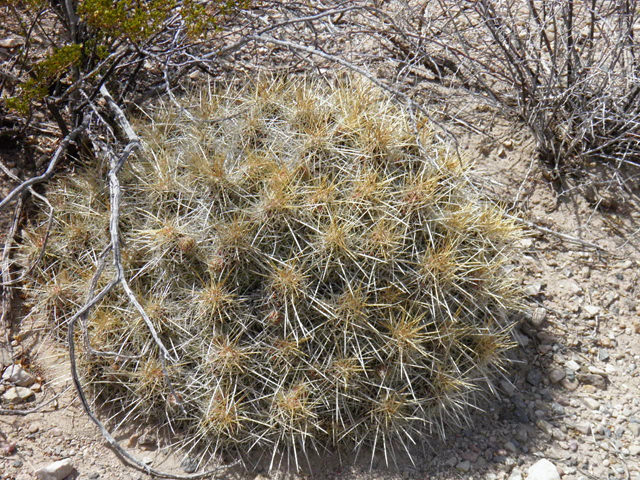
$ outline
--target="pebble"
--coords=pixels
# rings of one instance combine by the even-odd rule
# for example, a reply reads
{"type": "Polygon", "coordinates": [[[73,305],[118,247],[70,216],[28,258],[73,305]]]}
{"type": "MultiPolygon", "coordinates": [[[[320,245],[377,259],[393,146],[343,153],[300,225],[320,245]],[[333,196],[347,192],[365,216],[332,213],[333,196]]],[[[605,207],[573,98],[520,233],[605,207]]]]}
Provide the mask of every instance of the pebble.
{"type": "Polygon", "coordinates": [[[551,425],[547,421],[540,419],[536,421],[536,426],[542,431],[546,434],[551,436],[553,432],[553,429],[551,425]]]}
{"type": "Polygon", "coordinates": [[[11,442],[5,445],[2,449],[2,451],[3,455],[8,456],[13,455],[16,451],[17,447],[15,443],[11,442]]]}
{"type": "Polygon", "coordinates": [[[35,395],[31,389],[25,387],[21,387],[13,387],[8,389],[1,397],[3,401],[12,404],[16,404],[26,402],[34,399],[35,395]]]}
{"type": "Polygon", "coordinates": [[[591,305],[585,305],[587,306],[583,306],[586,314],[587,312],[588,318],[592,318],[599,314],[600,312],[600,307],[591,305]]]}
{"type": "Polygon", "coordinates": [[[152,432],[148,431],[143,434],[139,437],[138,436],[137,444],[141,449],[146,450],[151,450],[157,448],[157,436],[152,432]]]}
{"type": "Polygon", "coordinates": [[[632,455],[637,456],[635,455],[640,455],[640,445],[632,445],[630,446],[629,447],[629,451],[630,455],[632,455]]]}
{"type": "Polygon", "coordinates": [[[509,451],[513,453],[517,453],[518,451],[518,450],[514,444],[514,443],[509,441],[504,444],[504,448],[509,451]]]}
{"type": "Polygon", "coordinates": [[[553,369],[552,369],[548,376],[549,377],[549,381],[553,384],[557,384],[558,383],[565,378],[566,374],[565,374],[564,370],[556,368],[555,368],[553,369]]]}
{"type": "Polygon", "coordinates": [[[464,460],[456,465],[456,469],[457,469],[464,472],[469,472],[471,469],[471,462],[467,461],[469,460],[464,460]]]}
{"type": "Polygon", "coordinates": [[[31,424],[30,426],[29,424],[28,431],[29,433],[33,434],[38,432],[40,428],[38,424],[31,424]]]}
{"type": "Polygon", "coordinates": [[[628,428],[633,435],[637,437],[640,436],[640,424],[636,423],[629,423],[628,426],[628,428]]]}
{"type": "Polygon", "coordinates": [[[3,368],[12,364],[13,361],[11,349],[3,343],[0,343],[0,368],[3,368]]]}
{"type": "Polygon", "coordinates": [[[502,389],[508,396],[512,396],[515,393],[516,389],[514,385],[510,381],[506,380],[500,380],[500,385],[502,389]]]}
{"type": "Polygon", "coordinates": [[[530,322],[534,327],[538,329],[542,327],[547,317],[547,309],[540,307],[534,310],[531,316],[530,322]]]}
{"type": "Polygon", "coordinates": [[[198,467],[198,461],[196,458],[190,457],[189,456],[184,458],[180,465],[183,471],[190,474],[196,472],[196,471],[198,467]]]}
{"type": "Polygon", "coordinates": [[[565,363],[565,366],[571,370],[571,371],[575,372],[579,371],[581,367],[580,366],[575,360],[570,360],[565,363]]]}
{"type": "Polygon", "coordinates": [[[584,405],[592,410],[596,410],[600,407],[600,403],[596,400],[590,397],[586,397],[581,399],[581,400],[584,405]]]}
{"type": "Polygon", "coordinates": [[[606,375],[605,369],[604,371],[603,369],[593,366],[589,366],[588,369],[589,373],[599,375],[606,375]]]}
{"type": "Polygon", "coordinates": [[[526,297],[527,296],[535,296],[539,294],[541,292],[543,285],[541,282],[536,282],[534,283],[529,285],[525,287],[524,287],[523,291],[526,297]]]}
{"type": "Polygon", "coordinates": [[[533,386],[538,386],[540,383],[542,379],[542,374],[540,370],[535,368],[532,369],[528,371],[526,378],[527,382],[533,386]]]}
{"type": "Polygon", "coordinates": [[[515,435],[515,439],[519,442],[521,443],[525,443],[528,439],[528,433],[526,429],[524,428],[519,428],[515,435]]]}
{"type": "Polygon", "coordinates": [[[35,383],[35,378],[30,374],[23,369],[19,365],[16,364],[8,366],[3,373],[2,378],[5,382],[11,383],[17,386],[27,387],[35,383]]]}
{"type": "Polygon", "coordinates": [[[470,461],[471,463],[475,463],[476,462],[478,458],[478,454],[472,451],[466,451],[461,454],[462,459],[470,461]]]}
{"type": "Polygon", "coordinates": [[[48,466],[41,468],[35,472],[39,480],[62,480],[72,473],[74,469],[69,458],[49,464],[48,466]]]}
{"type": "Polygon", "coordinates": [[[458,462],[458,461],[457,457],[453,456],[446,461],[445,464],[451,467],[455,466],[458,462]]]}
{"type": "Polygon", "coordinates": [[[609,360],[610,356],[609,352],[605,349],[600,349],[598,352],[598,357],[600,361],[605,362],[609,360]]]}
{"type": "Polygon", "coordinates": [[[558,471],[556,467],[553,463],[546,459],[541,459],[530,467],[527,472],[527,480],[560,480],[560,476],[558,471]]]}
{"type": "Polygon", "coordinates": [[[579,385],[578,379],[574,379],[564,378],[561,382],[562,387],[568,390],[572,391],[577,389],[579,385]]]}
{"type": "Polygon", "coordinates": [[[585,435],[590,433],[591,431],[591,427],[589,423],[583,422],[584,423],[579,423],[572,426],[573,429],[585,435]]]}
{"type": "Polygon", "coordinates": [[[521,470],[515,469],[514,469],[508,478],[508,480],[521,480],[523,479],[521,470]]]}
{"type": "Polygon", "coordinates": [[[0,39],[0,47],[3,48],[10,49],[18,47],[23,45],[24,44],[24,40],[20,38],[14,37],[6,37],[8,38],[0,39]]]}
{"type": "Polygon", "coordinates": [[[579,381],[587,385],[591,385],[597,388],[602,389],[606,389],[606,379],[602,375],[590,373],[591,374],[583,374],[578,377],[579,381]]]}

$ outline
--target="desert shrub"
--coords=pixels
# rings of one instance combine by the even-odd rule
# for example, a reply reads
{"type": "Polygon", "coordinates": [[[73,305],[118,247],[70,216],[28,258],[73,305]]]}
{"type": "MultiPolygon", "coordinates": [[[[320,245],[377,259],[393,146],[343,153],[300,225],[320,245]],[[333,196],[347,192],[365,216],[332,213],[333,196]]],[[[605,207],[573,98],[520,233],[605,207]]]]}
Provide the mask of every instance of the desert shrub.
{"type": "Polygon", "coordinates": [[[404,64],[422,68],[436,81],[466,89],[490,101],[503,113],[518,116],[530,129],[536,139],[540,159],[557,173],[580,170],[590,161],[617,166],[640,164],[637,136],[640,118],[640,86],[638,82],[638,52],[639,4],[634,0],[575,1],[571,0],[533,0],[525,2],[510,0],[482,0],[474,2],[442,0],[438,2],[407,2],[390,35],[392,55],[402,58],[404,64]]]}
{"type": "Polygon", "coordinates": [[[0,32],[15,41],[18,46],[7,60],[7,69],[0,84],[3,106],[8,110],[23,117],[22,122],[27,124],[33,120],[34,112],[47,112],[47,116],[56,122],[63,136],[82,123],[86,114],[84,110],[91,99],[95,98],[101,85],[108,83],[116,88],[119,99],[136,92],[140,83],[147,88],[159,79],[168,84],[166,64],[169,58],[177,57],[212,37],[224,27],[234,13],[249,6],[249,0],[85,0],[64,2],[43,0],[9,1],[0,6],[8,21],[0,26],[0,32]]]}
{"type": "MultiPolygon", "coordinates": [[[[270,449],[298,465],[301,453],[336,446],[383,448],[386,456],[426,432],[442,432],[447,421],[465,422],[476,391],[501,368],[510,345],[508,312],[517,302],[517,289],[506,269],[519,231],[498,207],[482,200],[467,183],[468,167],[435,140],[427,120],[412,118],[377,89],[363,82],[345,81],[332,88],[310,81],[272,81],[215,93],[200,91],[182,101],[189,115],[174,106],[159,106],[137,125],[144,149],[122,172],[122,260],[128,282],[169,353],[163,356],[141,317],[118,287],[93,310],[77,340],[84,384],[100,402],[125,413],[123,421],[156,420],[180,433],[180,445],[190,449],[270,449]]],[[[109,198],[102,169],[93,165],[51,183],[47,196],[58,212],[45,258],[35,267],[28,289],[29,320],[55,329],[66,324],[78,307],[109,239],[109,198]]],[[[38,253],[45,230],[36,223],[26,230],[19,258],[27,266],[38,253]]],[[[105,285],[111,273],[107,267],[100,284],[105,285]]]]}

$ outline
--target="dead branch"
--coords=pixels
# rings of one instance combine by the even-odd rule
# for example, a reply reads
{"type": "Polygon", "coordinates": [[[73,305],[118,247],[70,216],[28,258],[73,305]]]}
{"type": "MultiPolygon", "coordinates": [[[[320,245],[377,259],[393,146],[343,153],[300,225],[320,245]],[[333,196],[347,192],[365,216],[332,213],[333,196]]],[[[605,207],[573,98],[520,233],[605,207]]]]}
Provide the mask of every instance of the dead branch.
{"type": "Polygon", "coordinates": [[[50,179],[55,172],[55,168],[63,155],[69,147],[88,127],[88,122],[86,121],[76,128],[67,136],[62,140],[51,159],[44,173],[40,175],[24,181],[10,192],[0,203],[0,211],[7,205],[18,195],[28,188],[50,179]]]}

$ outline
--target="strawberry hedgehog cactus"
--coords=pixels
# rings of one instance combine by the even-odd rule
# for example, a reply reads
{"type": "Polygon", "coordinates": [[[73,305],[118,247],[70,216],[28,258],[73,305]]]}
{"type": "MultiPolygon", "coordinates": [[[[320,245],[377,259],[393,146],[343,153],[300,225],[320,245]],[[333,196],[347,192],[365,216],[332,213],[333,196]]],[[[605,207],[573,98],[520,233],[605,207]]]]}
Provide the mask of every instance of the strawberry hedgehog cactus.
{"type": "MultiPolygon", "coordinates": [[[[298,463],[305,452],[367,448],[388,458],[431,433],[442,433],[448,422],[465,423],[477,391],[504,367],[505,353],[511,346],[509,311],[518,304],[517,287],[507,271],[520,232],[498,207],[482,199],[468,182],[469,168],[437,142],[427,120],[412,117],[377,88],[362,81],[343,80],[330,87],[314,80],[255,81],[250,87],[199,91],[183,98],[181,105],[158,105],[135,125],[144,146],[120,173],[121,193],[119,231],[123,269],[130,293],[118,286],[99,302],[76,330],[77,357],[83,386],[96,403],[119,413],[119,422],[153,422],[171,429],[171,438],[188,452],[268,452],[273,458],[298,463]]],[[[57,212],[45,252],[32,270],[27,285],[28,319],[59,334],[85,301],[91,279],[109,242],[110,200],[106,166],[94,165],[71,172],[48,186],[47,197],[57,212]]],[[[48,220],[45,215],[25,229],[18,260],[26,269],[35,264],[44,240],[48,220]]],[[[94,290],[98,291],[114,276],[109,261],[94,290]]]]}

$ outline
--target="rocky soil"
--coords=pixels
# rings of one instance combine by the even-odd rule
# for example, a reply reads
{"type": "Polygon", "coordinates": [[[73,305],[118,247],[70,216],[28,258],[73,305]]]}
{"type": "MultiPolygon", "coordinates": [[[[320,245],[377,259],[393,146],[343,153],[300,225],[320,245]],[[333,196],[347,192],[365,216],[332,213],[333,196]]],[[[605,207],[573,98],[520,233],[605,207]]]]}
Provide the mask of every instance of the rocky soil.
{"type": "MultiPolygon", "coordinates": [[[[504,378],[495,380],[495,394],[487,393],[465,428],[451,426],[447,439],[416,438],[408,453],[399,451],[394,461],[363,451],[355,461],[350,453],[324,455],[310,459],[310,467],[300,472],[287,472],[286,467],[267,472],[268,460],[252,457],[249,472],[237,466],[220,475],[226,478],[267,480],[286,477],[328,479],[373,479],[600,480],[640,480],[640,226],[640,203],[632,179],[626,191],[605,186],[597,192],[589,188],[598,177],[563,185],[569,193],[559,197],[536,164],[531,140],[520,125],[507,124],[494,126],[492,136],[461,135],[462,154],[477,160],[477,185],[498,200],[518,208],[522,217],[536,226],[522,243],[523,254],[515,267],[525,289],[529,311],[521,316],[513,335],[518,344],[504,378]],[[601,246],[602,251],[547,232],[542,228],[601,246]]],[[[65,350],[38,332],[14,325],[12,331],[0,331],[0,360],[2,375],[0,408],[26,410],[54,398],[40,412],[23,415],[6,414],[0,417],[0,479],[23,480],[34,478],[62,478],[72,466],[71,479],[139,479],[147,476],[122,464],[84,413],[70,383],[65,350]],[[66,458],[49,472],[38,470],[66,458]]],[[[183,474],[194,469],[193,459],[173,456],[151,425],[124,433],[118,440],[145,462],[156,468],[183,474]]]]}

